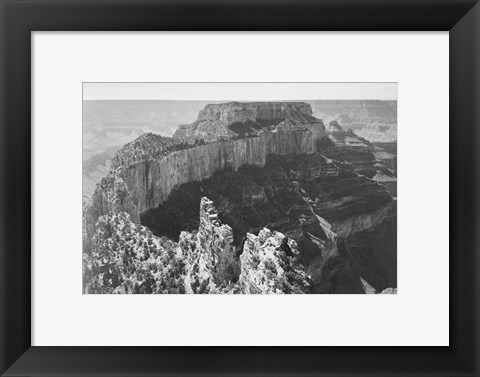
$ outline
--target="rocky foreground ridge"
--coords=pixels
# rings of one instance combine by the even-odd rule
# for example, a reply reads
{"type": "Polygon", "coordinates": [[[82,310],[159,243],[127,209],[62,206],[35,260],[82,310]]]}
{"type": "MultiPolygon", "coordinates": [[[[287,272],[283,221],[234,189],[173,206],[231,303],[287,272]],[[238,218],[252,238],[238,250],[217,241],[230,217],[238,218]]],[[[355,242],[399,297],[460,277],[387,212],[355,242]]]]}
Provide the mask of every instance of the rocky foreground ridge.
{"type": "Polygon", "coordinates": [[[85,291],[91,293],[215,293],[368,293],[364,281],[377,293],[396,285],[396,157],[332,122],[326,129],[321,120],[313,117],[309,104],[295,102],[281,103],[235,103],[207,105],[192,124],[179,127],[171,139],[148,133],[124,146],[111,161],[112,170],[98,185],[84,213],[85,291]]]}
{"type": "Polygon", "coordinates": [[[295,241],[278,232],[263,229],[258,236],[248,234],[240,259],[236,259],[232,231],[229,226],[221,223],[218,218],[218,213],[210,200],[204,197],[201,201],[199,214],[200,224],[198,229],[192,232],[182,232],[178,243],[163,237],[156,237],[145,227],[134,223],[126,212],[112,212],[100,218],[97,224],[97,231],[92,241],[91,254],[84,254],[84,293],[90,293],[220,293],[309,293],[311,286],[310,278],[297,261],[298,250],[295,241]]]}

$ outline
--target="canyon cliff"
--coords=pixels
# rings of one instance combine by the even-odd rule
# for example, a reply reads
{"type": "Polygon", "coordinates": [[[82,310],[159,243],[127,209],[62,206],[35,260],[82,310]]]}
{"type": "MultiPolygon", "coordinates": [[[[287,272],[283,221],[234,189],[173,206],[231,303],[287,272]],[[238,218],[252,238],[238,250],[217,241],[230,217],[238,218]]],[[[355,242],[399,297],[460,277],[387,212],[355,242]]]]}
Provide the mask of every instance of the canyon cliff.
{"type": "Polygon", "coordinates": [[[153,134],[145,134],[120,149],[110,161],[111,173],[100,182],[92,197],[92,206],[86,209],[89,229],[101,215],[108,213],[113,208],[106,203],[115,203],[115,210],[123,203],[123,198],[128,197],[126,211],[132,215],[157,207],[168,199],[173,189],[180,185],[194,181],[200,181],[210,177],[217,171],[228,168],[235,171],[243,165],[265,166],[267,155],[307,154],[316,152],[317,140],[326,134],[322,121],[312,116],[310,105],[303,103],[274,103],[252,103],[244,104],[232,103],[206,106],[200,113],[196,122],[186,126],[180,126],[172,139],[153,134]],[[121,194],[121,201],[114,185],[120,186],[122,180],[126,189],[121,194]]]}

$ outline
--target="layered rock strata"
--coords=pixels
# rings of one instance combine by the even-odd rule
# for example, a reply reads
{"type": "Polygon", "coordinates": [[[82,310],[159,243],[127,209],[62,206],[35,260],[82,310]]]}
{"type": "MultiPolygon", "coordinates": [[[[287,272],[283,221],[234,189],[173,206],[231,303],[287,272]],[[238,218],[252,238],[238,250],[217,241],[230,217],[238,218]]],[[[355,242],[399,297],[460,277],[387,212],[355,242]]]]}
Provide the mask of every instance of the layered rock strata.
{"type": "Polygon", "coordinates": [[[91,208],[86,208],[85,225],[87,233],[91,235],[89,230],[98,218],[113,208],[107,202],[114,201],[116,210],[124,198],[128,199],[124,210],[134,216],[134,212],[140,214],[165,202],[176,187],[189,182],[207,179],[217,171],[224,169],[236,170],[245,165],[264,166],[268,155],[310,154],[316,152],[317,140],[325,134],[325,128],[322,121],[312,116],[310,106],[304,103],[261,103],[208,105],[200,112],[197,122],[179,129],[174,138],[168,138],[152,134],[146,134],[121,148],[110,161],[112,172],[99,183],[93,195],[91,208]],[[246,125],[255,120],[257,127],[254,134],[246,136],[244,132],[237,133],[232,126],[241,124],[246,125]],[[224,138],[218,122],[230,129],[228,135],[224,138]],[[123,195],[116,187],[121,186],[122,182],[128,195],[123,195]],[[209,138],[205,138],[203,129],[208,129],[209,138]],[[198,128],[199,121],[203,128],[198,128]],[[136,211],[130,211],[134,206],[136,211]]]}
{"type": "Polygon", "coordinates": [[[396,154],[390,153],[380,146],[372,144],[367,140],[359,136],[350,129],[345,130],[335,121],[331,121],[327,129],[328,138],[321,139],[319,143],[323,153],[330,158],[351,163],[357,174],[365,176],[386,187],[392,196],[396,197],[397,193],[396,187],[397,183],[396,174],[396,154]]]}
{"type": "Polygon", "coordinates": [[[257,136],[267,131],[311,131],[315,140],[323,135],[325,130],[322,121],[314,117],[309,104],[302,102],[255,102],[249,103],[231,102],[231,103],[207,105],[199,114],[197,120],[191,124],[179,126],[173,136],[174,138],[186,140],[190,142],[202,140],[206,142],[235,139],[241,137],[248,137],[257,136]]]}

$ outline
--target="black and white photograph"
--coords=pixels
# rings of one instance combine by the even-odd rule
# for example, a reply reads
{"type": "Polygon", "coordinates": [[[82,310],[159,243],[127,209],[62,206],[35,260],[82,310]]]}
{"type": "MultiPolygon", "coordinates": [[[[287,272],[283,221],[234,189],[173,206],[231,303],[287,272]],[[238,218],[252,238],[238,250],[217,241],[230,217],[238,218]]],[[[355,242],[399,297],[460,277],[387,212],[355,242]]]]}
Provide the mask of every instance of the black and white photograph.
{"type": "Polygon", "coordinates": [[[85,83],[82,88],[83,162],[82,184],[83,294],[397,294],[397,83],[306,83],[299,85],[284,83],[85,83]],[[207,89],[211,86],[227,88],[223,97],[207,89]],[[279,85],[290,94],[278,99],[279,85]],[[190,93],[187,99],[179,99],[180,88],[190,93]],[[166,94],[159,100],[156,90],[166,94]]]}
{"type": "Polygon", "coordinates": [[[480,0],[444,1],[343,0],[157,1],[1,0],[0,158],[0,376],[144,376],[195,377],[236,375],[245,377],[378,376],[479,376],[480,252],[480,174],[480,0]]]}

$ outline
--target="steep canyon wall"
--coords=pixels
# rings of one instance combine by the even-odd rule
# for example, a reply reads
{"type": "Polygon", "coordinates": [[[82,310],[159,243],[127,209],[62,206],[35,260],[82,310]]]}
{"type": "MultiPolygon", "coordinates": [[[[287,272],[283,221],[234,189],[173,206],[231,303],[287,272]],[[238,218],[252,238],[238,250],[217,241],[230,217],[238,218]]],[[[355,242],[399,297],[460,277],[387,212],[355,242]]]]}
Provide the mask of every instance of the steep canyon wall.
{"type": "Polygon", "coordinates": [[[124,171],[123,178],[137,208],[140,213],[158,206],[167,200],[173,189],[182,184],[194,181],[200,181],[210,177],[217,171],[227,168],[237,171],[241,166],[252,165],[261,167],[265,166],[267,156],[271,154],[285,155],[290,154],[308,154],[316,152],[316,139],[311,131],[293,131],[289,132],[264,133],[258,137],[254,137],[210,143],[174,152],[158,160],[151,160],[147,159],[128,166],[124,171]]]}
{"type": "Polygon", "coordinates": [[[172,138],[167,138],[152,134],[145,134],[122,148],[112,160],[112,172],[98,184],[92,197],[91,204],[85,211],[85,224],[88,235],[99,217],[111,211],[126,210],[134,220],[139,218],[140,214],[165,202],[176,187],[189,182],[207,179],[217,171],[224,169],[236,171],[244,165],[265,166],[267,155],[310,154],[316,152],[317,141],[325,135],[325,126],[321,120],[313,117],[310,106],[305,103],[231,103],[206,106],[199,114],[197,121],[178,129],[186,131],[172,138]],[[235,129],[230,129],[232,122],[238,125],[238,121],[245,121],[253,132],[247,135],[235,133],[235,129]],[[207,142],[203,136],[206,128],[209,136],[207,142]],[[197,128],[200,121],[202,129],[197,128]]]}

